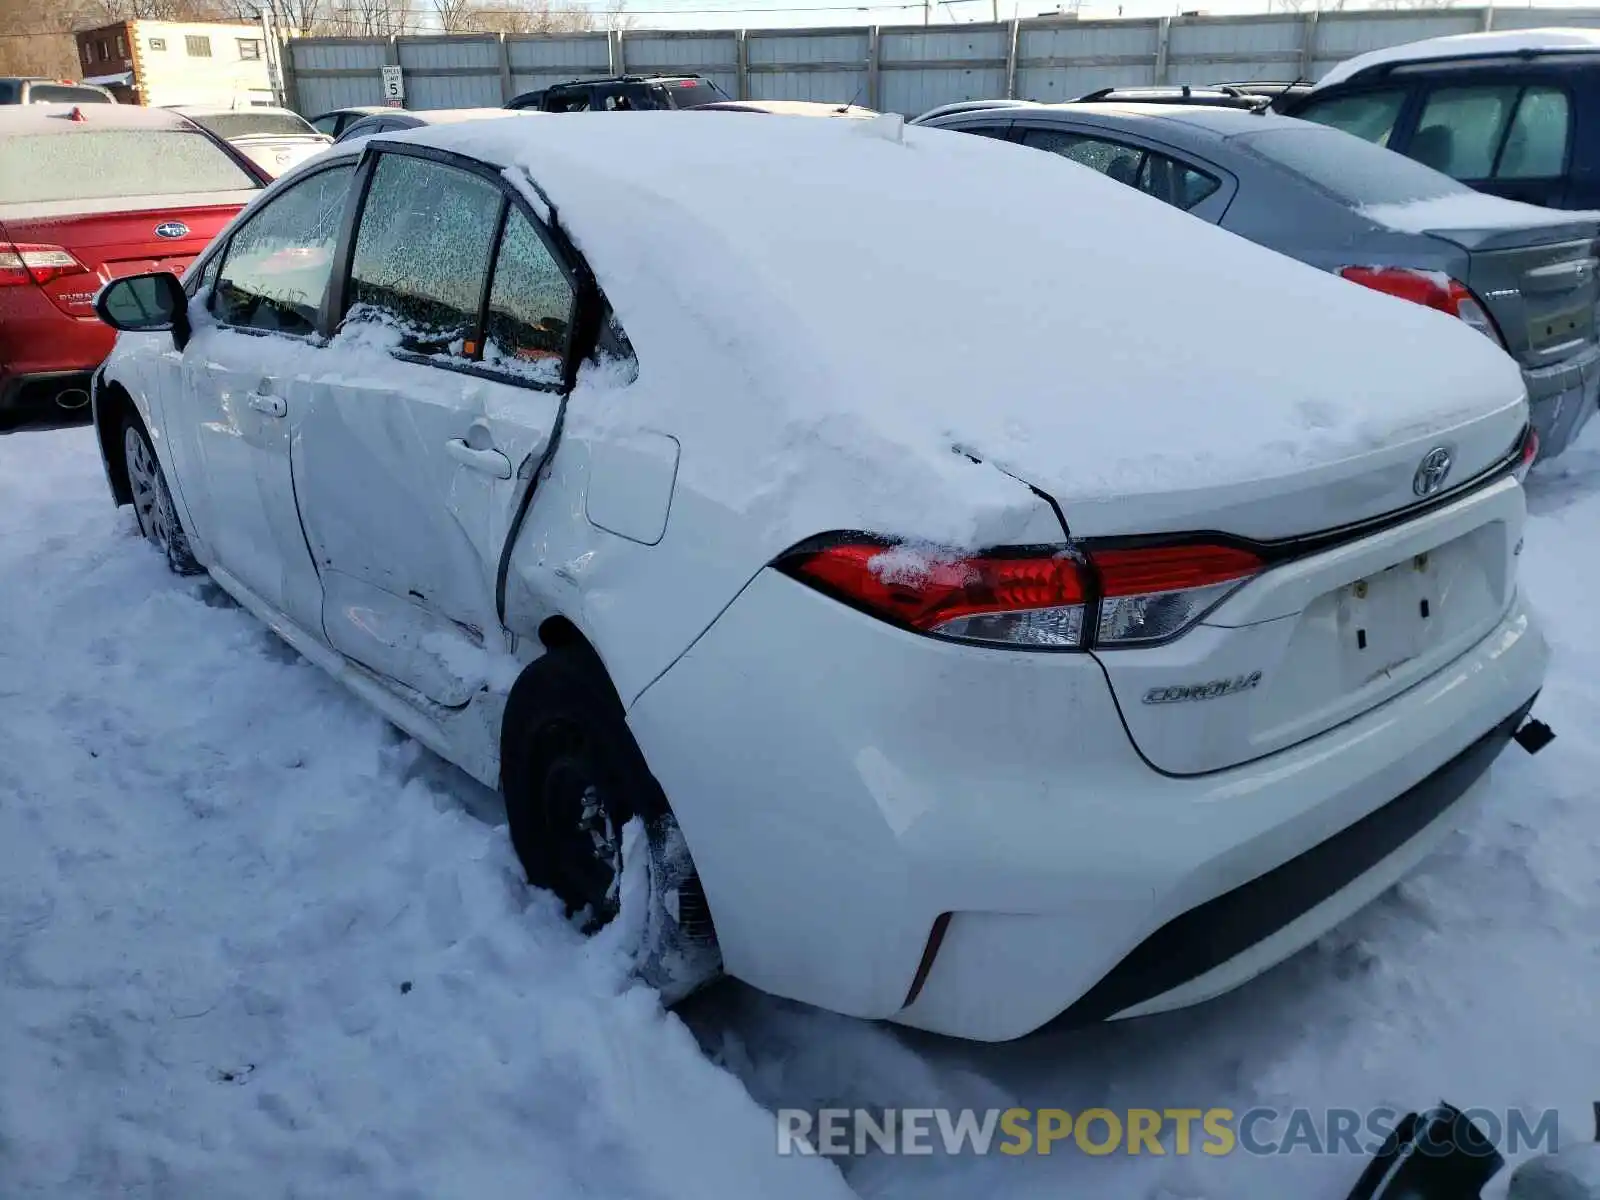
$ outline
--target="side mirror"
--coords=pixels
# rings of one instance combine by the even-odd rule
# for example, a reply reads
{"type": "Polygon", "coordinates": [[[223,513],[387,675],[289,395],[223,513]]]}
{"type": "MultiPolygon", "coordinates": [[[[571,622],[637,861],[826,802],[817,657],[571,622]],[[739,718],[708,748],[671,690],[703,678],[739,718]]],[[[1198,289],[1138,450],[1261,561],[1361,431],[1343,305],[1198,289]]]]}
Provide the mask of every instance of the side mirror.
{"type": "Polygon", "coordinates": [[[94,302],[94,309],[100,320],[114,329],[125,332],[154,332],[171,331],[176,345],[181,350],[188,340],[190,331],[187,309],[187,299],[180,280],[168,271],[118,278],[101,289],[94,302]]]}

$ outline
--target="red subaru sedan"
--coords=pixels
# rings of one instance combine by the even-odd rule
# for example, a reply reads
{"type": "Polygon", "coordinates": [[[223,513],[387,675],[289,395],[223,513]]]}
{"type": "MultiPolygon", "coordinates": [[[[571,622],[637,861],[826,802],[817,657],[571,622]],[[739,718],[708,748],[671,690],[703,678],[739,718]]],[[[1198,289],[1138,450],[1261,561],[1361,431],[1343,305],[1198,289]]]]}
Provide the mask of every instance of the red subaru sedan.
{"type": "Polygon", "coordinates": [[[181,271],[270,178],[226,144],[175,113],[133,106],[42,104],[0,107],[0,429],[40,417],[88,414],[88,378],[112,347],[114,332],[96,318],[91,304],[102,284],[121,276],[156,270],[181,271]]]}

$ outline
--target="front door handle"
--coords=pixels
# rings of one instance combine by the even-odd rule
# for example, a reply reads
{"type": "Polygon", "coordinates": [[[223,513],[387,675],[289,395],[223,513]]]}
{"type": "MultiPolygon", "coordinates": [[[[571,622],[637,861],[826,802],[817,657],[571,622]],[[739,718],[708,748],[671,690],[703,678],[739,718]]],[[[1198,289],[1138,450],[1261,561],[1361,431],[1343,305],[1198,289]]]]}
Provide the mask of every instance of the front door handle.
{"type": "Polygon", "coordinates": [[[254,410],[275,417],[285,417],[287,409],[286,401],[281,397],[257,391],[252,391],[246,394],[247,404],[254,410]]]}
{"type": "Polygon", "coordinates": [[[504,480],[512,477],[511,462],[504,453],[494,449],[473,449],[464,439],[451,439],[445,442],[445,450],[458,463],[476,471],[504,480]]]}

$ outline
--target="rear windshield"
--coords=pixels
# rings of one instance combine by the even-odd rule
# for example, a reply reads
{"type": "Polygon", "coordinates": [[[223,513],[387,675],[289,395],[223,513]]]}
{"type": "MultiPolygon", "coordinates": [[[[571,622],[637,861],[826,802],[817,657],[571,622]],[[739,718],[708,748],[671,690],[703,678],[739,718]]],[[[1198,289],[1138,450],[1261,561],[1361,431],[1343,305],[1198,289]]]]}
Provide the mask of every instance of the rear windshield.
{"type": "Polygon", "coordinates": [[[255,188],[261,186],[219,146],[199,132],[151,129],[109,129],[55,134],[26,134],[0,138],[0,204],[188,193],[224,192],[255,188]]]}
{"type": "Polygon", "coordinates": [[[1445,175],[1404,156],[1338,130],[1306,123],[1299,128],[1279,128],[1235,136],[1233,141],[1303,177],[1330,194],[1354,206],[1400,204],[1471,191],[1466,186],[1445,175]]]}
{"type": "Polygon", "coordinates": [[[31,103],[109,103],[114,102],[111,96],[98,89],[46,84],[34,84],[29,89],[28,98],[31,103]]]}
{"type": "Polygon", "coordinates": [[[732,99],[714,85],[704,80],[673,80],[663,82],[659,85],[665,92],[671,105],[680,109],[694,107],[705,104],[725,101],[732,99]]]}
{"type": "Polygon", "coordinates": [[[300,117],[290,113],[261,113],[242,110],[241,111],[193,116],[189,118],[225,140],[250,136],[298,136],[313,135],[316,131],[300,117]]]}

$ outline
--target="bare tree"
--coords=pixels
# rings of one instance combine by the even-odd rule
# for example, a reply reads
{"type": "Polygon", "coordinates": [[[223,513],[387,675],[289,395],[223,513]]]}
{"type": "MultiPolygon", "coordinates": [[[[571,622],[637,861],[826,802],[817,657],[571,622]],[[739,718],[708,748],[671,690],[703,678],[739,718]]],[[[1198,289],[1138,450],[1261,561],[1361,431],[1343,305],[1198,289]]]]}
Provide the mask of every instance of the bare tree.
{"type": "Polygon", "coordinates": [[[473,31],[472,20],[472,0],[431,0],[433,9],[438,19],[441,29],[445,34],[473,31]]]}
{"type": "Polygon", "coordinates": [[[408,29],[408,18],[407,0],[332,0],[327,17],[330,32],[342,36],[387,38],[404,34],[408,29]]]}
{"type": "MultiPolygon", "coordinates": [[[[587,8],[558,5],[549,0],[531,0],[518,4],[513,0],[466,0],[467,7],[461,19],[461,28],[465,30],[513,35],[534,35],[632,27],[632,19],[624,12],[624,4],[618,0],[605,13],[587,8]]],[[[436,5],[451,0],[433,0],[436,5]]]]}

